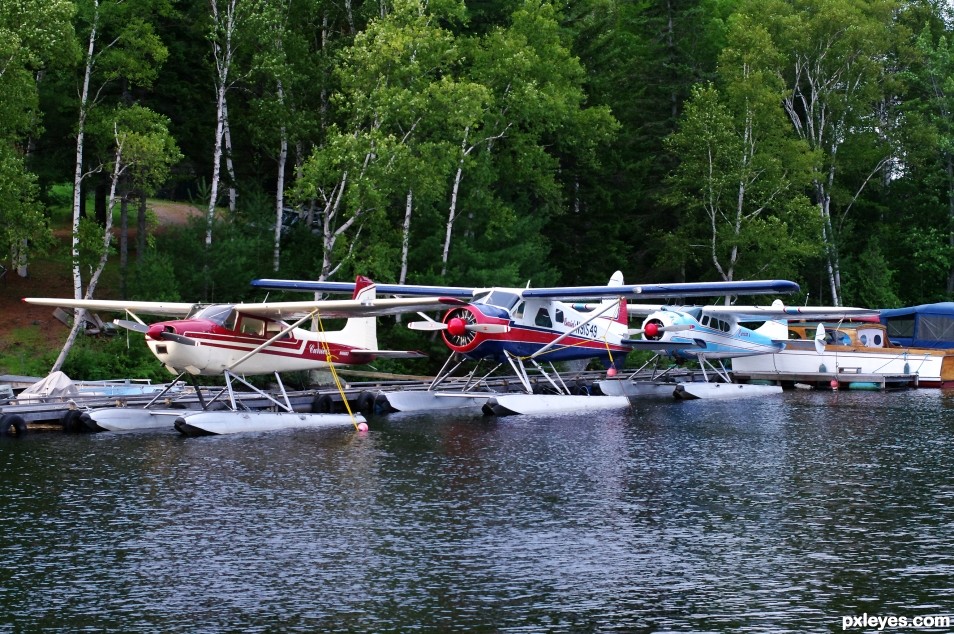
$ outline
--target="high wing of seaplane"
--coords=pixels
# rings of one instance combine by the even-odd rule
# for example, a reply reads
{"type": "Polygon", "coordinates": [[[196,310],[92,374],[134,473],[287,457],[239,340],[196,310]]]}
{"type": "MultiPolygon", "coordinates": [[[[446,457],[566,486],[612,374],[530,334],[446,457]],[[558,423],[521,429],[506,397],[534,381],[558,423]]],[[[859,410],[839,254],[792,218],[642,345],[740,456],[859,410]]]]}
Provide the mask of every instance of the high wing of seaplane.
{"type": "MultiPolygon", "coordinates": [[[[722,360],[778,352],[786,346],[788,339],[787,320],[834,320],[870,318],[878,316],[878,311],[851,307],[809,307],[785,306],[780,299],[767,306],[717,305],[695,306],[677,306],[646,304],[628,304],[628,315],[644,317],[641,327],[629,332],[643,338],[623,340],[635,348],[661,351],[647,365],[658,360],[660,354],[680,361],[693,360],[698,361],[705,380],[703,385],[690,383],[680,384],[675,396],[694,398],[705,396],[734,397],[782,391],[779,386],[733,386],[733,390],[724,387],[732,382],[722,360]],[[762,323],[757,328],[749,328],[744,324],[762,323]],[[710,380],[709,371],[715,374],[714,380],[710,380]]],[[[655,390],[672,392],[672,386],[634,385],[605,381],[600,384],[605,392],[629,391],[631,395],[644,394],[655,390]]]]}
{"type": "MultiPolygon", "coordinates": [[[[323,300],[205,305],[201,304],[137,301],[24,298],[30,304],[95,311],[125,313],[132,319],[115,319],[115,325],[143,334],[151,351],[178,380],[183,376],[224,376],[233,411],[236,405],[231,386],[236,379],[258,393],[241,375],[274,374],[285,402],[271,401],[288,412],[292,410],[279,376],[280,372],[317,369],[342,364],[365,364],[380,358],[413,358],[425,356],[421,352],[378,349],[376,323],[378,316],[437,309],[455,301],[437,297],[377,298],[375,284],[367,278],[357,277],[350,300],[323,300]],[[345,325],[339,330],[310,330],[300,327],[307,321],[347,317],[345,325]],[[139,315],[176,318],[147,324],[139,315]]],[[[145,425],[133,423],[139,429],[145,425]]]]}
{"type": "MultiPolygon", "coordinates": [[[[561,399],[525,398],[536,390],[528,374],[528,365],[539,372],[549,393],[567,396],[571,392],[553,366],[554,362],[597,358],[612,375],[617,368],[622,368],[626,355],[636,347],[629,337],[627,298],[678,298],[791,293],[799,290],[797,283],[781,280],[626,285],[620,272],[616,272],[605,286],[590,286],[531,288],[476,288],[379,284],[378,291],[400,295],[439,295],[460,300],[460,304],[449,309],[440,320],[426,318],[407,325],[414,330],[440,332],[451,354],[427,392],[386,393],[390,407],[400,410],[449,408],[456,402],[461,406],[484,406],[491,399],[490,407],[498,414],[508,409],[522,412],[565,410],[570,407],[587,408],[628,406],[628,400],[561,399]],[[474,394],[481,382],[504,363],[508,363],[520,381],[523,391],[522,395],[474,394]],[[477,378],[477,367],[469,374],[463,388],[453,393],[436,393],[437,388],[466,360],[487,361],[497,364],[481,378],[477,378]],[[580,304],[572,302],[599,299],[598,303],[580,304]]],[[[253,286],[270,289],[322,292],[348,292],[351,286],[344,283],[264,279],[252,281],[253,286]]],[[[659,342],[658,349],[673,347],[669,342],[659,342]]]]}

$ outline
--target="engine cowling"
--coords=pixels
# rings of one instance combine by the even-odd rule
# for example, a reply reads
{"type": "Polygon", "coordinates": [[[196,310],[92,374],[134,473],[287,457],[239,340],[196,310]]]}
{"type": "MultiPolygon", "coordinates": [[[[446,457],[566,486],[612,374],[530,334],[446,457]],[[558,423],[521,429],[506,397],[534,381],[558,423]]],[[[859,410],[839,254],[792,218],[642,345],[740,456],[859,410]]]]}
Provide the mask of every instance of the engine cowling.
{"type": "Polygon", "coordinates": [[[459,307],[450,311],[444,316],[443,323],[448,327],[443,332],[443,337],[447,345],[453,349],[466,348],[472,344],[478,333],[467,329],[467,326],[478,323],[478,319],[470,307],[459,307]]]}
{"type": "Polygon", "coordinates": [[[651,317],[643,324],[643,335],[645,339],[655,341],[662,339],[665,325],[659,318],[651,317]]]}

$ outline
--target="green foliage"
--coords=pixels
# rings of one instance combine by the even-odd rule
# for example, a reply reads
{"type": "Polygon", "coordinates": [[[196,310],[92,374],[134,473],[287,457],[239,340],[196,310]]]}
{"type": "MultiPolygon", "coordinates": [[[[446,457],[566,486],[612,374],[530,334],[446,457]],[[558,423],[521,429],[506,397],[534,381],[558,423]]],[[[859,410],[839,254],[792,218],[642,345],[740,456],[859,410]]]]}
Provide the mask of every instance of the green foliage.
{"type": "Polygon", "coordinates": [[[844,265],[846,275],[845,294],[846,304],[880,308],[900,307],[900,300],[893,290],[895,283],[894,279],[895,273],[885,258],[876,239],[871,240],[867,247],[857,258],[846,258],[844,265]]]}
{"type": "Polygon", "coordinates": [[[132,300],[161,301],[169,301],[173,302],[184,301],[179,290],[179,281],[176,273],[174,260],[170,254],[150,251],[138,262],[132,266],[127,277],[127,290],[128,298],[132,300]]]}
{"type": "Polygon", "coordinates": [[[139,333],[120,334],[113,336],[79,336],[61,370],[72,378],[87,380],[102,380],[128,378],[149,379],[155,382],[170,381],[170,374],[149,350],[139,333]]]}
{"type": "Polygon", "coordinates": [[[72,183],[64,183],[52,184],[48,189],[46,197],[49,205],[56,207],[67,208],[72,204],[73,190],[72,183]]]}
{"type": "MultiPolygon", "coordinates": [[[[79,237],[80,268],[85,271],[91,271],[98,265],[106,250],[103,238],[103,229],[94,219],[88,216],[80,218],[79,237]]],[[[111,242],[108,248],[108,255],[115,254],[115,245],[111,242]]]]}
{"type": "Polygon", "coordinates": [[[163,270],[171,263],[174,268],[175,289],[169,284],[164,285],[163,291],[170,293],[177,291],[184,301],[199,302],[228,302],[241,301],[253,292],[248,282],[257,277],[264,277],[267,272],[271,254],[270,235],[266,232],[245,233],[238,225],[217,221],[214,230],[216,239],[208,250],[204,242],[205,218],[194,218],[184,227],[171,228],[156,238],[156,252],[163,254],[163,262],[155,264],[163,270]]]}

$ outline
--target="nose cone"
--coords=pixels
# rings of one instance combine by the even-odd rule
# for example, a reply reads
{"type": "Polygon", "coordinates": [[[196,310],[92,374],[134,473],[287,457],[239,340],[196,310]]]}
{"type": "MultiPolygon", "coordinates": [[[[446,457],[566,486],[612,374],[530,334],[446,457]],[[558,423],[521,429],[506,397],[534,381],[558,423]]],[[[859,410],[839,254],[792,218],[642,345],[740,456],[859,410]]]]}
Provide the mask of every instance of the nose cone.
{"type": "Polygon", "coordinates": [[[644,333],[647,338],[653,338],[659,336],[659,327],[657,322],[651,322],[646,325],[644,329],[644,333]]]}
{"type": "Polygon", "coordinates": [[[166,326],[165,322],[161,322],[150,325],[146,332],[146,336],[152,339],[157,340],[162,340],[161,333],[166,330],[166,326]]]}
{"type": "Polygon", "coordinates": [[[466,331],[466,324],[464,320],[460,318],[456,317],[448,321],[447,328],[449,333],[454,336],[462,336],[466,331]]]}

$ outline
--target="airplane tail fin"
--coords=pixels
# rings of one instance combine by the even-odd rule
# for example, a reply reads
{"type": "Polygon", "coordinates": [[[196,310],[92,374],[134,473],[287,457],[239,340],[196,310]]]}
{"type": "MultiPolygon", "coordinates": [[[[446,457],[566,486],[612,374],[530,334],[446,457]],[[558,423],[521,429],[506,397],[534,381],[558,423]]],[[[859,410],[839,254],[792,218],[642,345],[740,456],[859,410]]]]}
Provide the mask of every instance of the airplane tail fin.
{"type": "Polygon", "coordinates": [[[767,337],[775,341],[787,341],[789,337],[788,334],[788,321],[785,319],[780,319],[776,320],[771,320],[767,321],[753,331],[767,337]]]}
{"type": "MultiPolygon", "coordinates": [[[[371,350],[378,350],[376,331],[376,317],[357,317],[348,319],[344,327],[335,334],[334,338],[350,345],[371,350]]],[[[376,297],[376,284],[367,277],[358,275],[356,281],[352,299],[364,302],[372,302],[376,297]]]]}
{"type": "MultiPolygon", "coordinates": [[[[628,327],[628,318],[626,297],[612,297],[604,301],[618,302],[615,316],[611,315],[616,322],[628,327]]],[[[608,282],[607,286],[623,286],[624,282],[622,271],[616,271],[611,277],[608,282]]]]}

